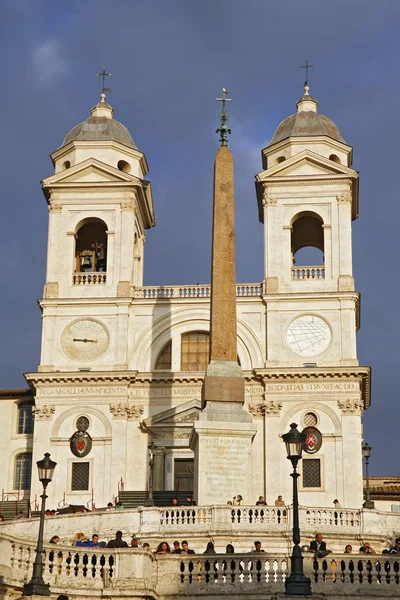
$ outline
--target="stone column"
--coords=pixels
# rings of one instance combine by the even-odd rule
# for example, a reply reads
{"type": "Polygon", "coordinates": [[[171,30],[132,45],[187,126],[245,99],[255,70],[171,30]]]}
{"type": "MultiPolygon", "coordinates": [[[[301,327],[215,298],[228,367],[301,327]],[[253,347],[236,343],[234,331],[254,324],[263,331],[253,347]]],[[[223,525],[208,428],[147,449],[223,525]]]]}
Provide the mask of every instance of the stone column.
{"type": "Polygon", "coordinates": [[[363,468],[361,440],[362,440],[362,432],[361,417],[363,410],[363,403],[361,398],[357,399],[351,398],[343,401],[339,400],[338,405],[342,413],[342,437],[343,461],[343,500],[342,505],[347,508],[361,508],[363,501],[363,468]]]}
{"type": "Polygon", "coordinates": [[[164,478],[165,474],[165,448],[160,446],[154,448],[153,486],[153,490],[156,491],[164,490],[165,488],[164,478]]]}

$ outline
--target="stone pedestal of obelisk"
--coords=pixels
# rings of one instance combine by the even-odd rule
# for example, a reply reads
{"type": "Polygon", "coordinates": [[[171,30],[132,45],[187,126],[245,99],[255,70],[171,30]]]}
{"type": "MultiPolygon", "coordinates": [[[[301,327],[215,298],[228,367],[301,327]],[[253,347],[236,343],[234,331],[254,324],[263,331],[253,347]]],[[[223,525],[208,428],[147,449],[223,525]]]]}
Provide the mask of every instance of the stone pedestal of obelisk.
{"type": "Polygon", "coordinates": [[[237,359],[236,286],[234,216],[234,185],[233,158],[227,145],[222,144],[217,153],[214,170],[214,188],[210,333],[210,361],[205,377],[202,390],[202,409],[199,420],[195,422],[190,439],[190,446],[195,452],[194,497],[199,505],[224,504],[234,496],[241,494],[245,501],[250,501],[251,485],[251,444],[257,428],[252,424],[250,415],[243,410],[244,398],[244,379],[237,359]]]}

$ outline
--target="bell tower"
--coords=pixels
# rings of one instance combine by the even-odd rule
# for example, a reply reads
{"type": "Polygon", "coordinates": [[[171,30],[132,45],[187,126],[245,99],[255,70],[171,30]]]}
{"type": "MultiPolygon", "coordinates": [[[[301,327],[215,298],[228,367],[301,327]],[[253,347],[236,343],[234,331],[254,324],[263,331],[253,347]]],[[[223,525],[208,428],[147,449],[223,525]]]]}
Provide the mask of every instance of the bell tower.
{"type": "Polygon", "coordinates": [[[263,171],[255,177],[260,221],[264,224],[264,301],[266,308],[266,359],[264,368],[256,371],[264,387],[265,485],[268,504],[279,494],[290,495],[287,486],[289,475],[283,442],[279,447],[276,442],[288,429],[291,422],[297,423],[307,436],[300,468],[300,503],[312,506],[329,506],[335,496],[346,506],[359,507],[362,503],[362,463],[361,454],[362,436],[361,415],[369,403],[370,369],[359,366],[356,348],[356,333],[359,326],[359,294],[355,291],[352,264],[352,221],[358,217],[358,174],[352,167],[352,150],[331,120],[318,112],[318,103],[305,83],[303,96],[297,102],[297,111],[279,125],[269,145],[262,150],[263,171]]]}
{"type": "Polygon", "coordinates": [[[46,281],[43,298],[40,302],[43,314],[43,332],[40,371],[91,369],[114,370],[127,368],[128,306],[135,287],[143,285],[143,269],[145,230],[155,225],[150,183],[144,179],[148,171],[145,155],[139,151],[126,127],[113,118],[114,112],[102,92],[100,101],[92,108],[90,117],[73,128],[66,136],[60,148],[51,155],[56,173],[42,181],[42,186],[49,208],[49,224],[46,281]]]}
{"type": "Polygon", "coordinates": [[[267,316],[267,366],[301,366],[305,363],[335,366],[357,365],[356,344],[356,332],[358,327],[359,295],[355,290],[352,267],[352,221],[358,217],[358,174],[352,167],[352,148],[345,142],[335,124],[328,118],[318,113],[318,101],[310,95],[307,84],[303,95],[297,102],[297,112],[280,123],[270,143],[262,152],[263,171],[256,176],[256,183],[260,220],[264,225],[265,273],[265,286],[268,299],[267,316]]]}

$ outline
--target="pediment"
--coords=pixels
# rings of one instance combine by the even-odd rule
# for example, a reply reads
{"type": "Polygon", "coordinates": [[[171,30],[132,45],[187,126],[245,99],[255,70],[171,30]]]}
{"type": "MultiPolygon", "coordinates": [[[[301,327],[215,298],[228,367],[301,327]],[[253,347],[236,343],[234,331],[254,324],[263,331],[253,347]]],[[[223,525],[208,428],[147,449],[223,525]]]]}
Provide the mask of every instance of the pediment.
{"type": "Polygon", "coordinates": [[[287,160],[264,171],[257,176],[257,180],[261,181],[268,178],[289,177],[326,176],[338,176],[336,175],[354,176],[355,172],[354,170],[344,165],[336,163],[326,158],[307,150],[306,150],[295,155],[287,160]]]}
{"type": "Polygon", "coordinates": [[[47,187],[56,184],[83,183],[109,183],[107,182],[132,183],[139,181],[136,177],[123,172],[102,162],[95,159],[88,159],[66,170],[60,172],[43,180],[42,185],[47,187]]]}
{"type": "Polygon", "coordinates": [[[308,158],[305,158],[293,165],[289,166],[285,169],[279,172],[279,176],[286,176],[290,175],[299,176],[315,175],[328,174],[337,174],[337,171],[322,165],[308,158]]]}
{"type": "Polygon", "coordinates": [[[151,430],[161,428],[172,428],[176,426],[191,427],[194,421],[198,420],[201,409],[201,399],[192,399],[178,406],[160,412],[143,420],[141,424],[142,428],[146,430],[151,430]]]}

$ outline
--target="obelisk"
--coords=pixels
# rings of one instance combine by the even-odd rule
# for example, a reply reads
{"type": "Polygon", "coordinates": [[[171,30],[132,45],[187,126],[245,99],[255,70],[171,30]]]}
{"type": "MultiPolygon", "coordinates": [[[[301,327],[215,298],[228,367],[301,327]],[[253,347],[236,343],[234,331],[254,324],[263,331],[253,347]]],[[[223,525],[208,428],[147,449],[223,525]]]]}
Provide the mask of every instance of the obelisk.
{"type": "Polygon", "coordinates": [[[230,102],[223,89],[222,105],[221,126],[217,131],[220,135],[220,147],[217,153],[214,168],[213,228],[212,239],[210,337],[210,360],[202,386],[202,411],[193,428],[190,443],[195,455],[194,495],[198,504],[226,504],[227,500],[240,494],[249,500],[251,477],[251,443],[256,431],[249,414],[243,410],[244,398],[244,378],[237,359],[236,277],[234,211],[234,169],[233,158],[227,143],[227,134],[231,132],[227,125],[226,102],[230,102]]]}

